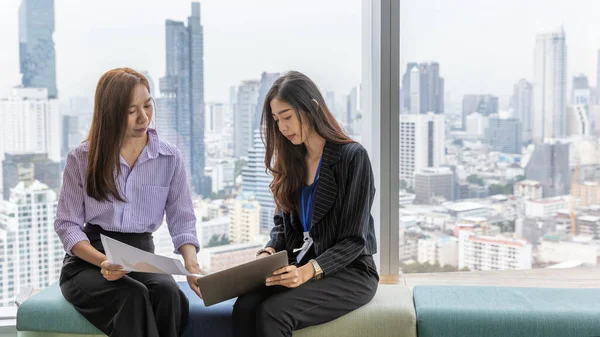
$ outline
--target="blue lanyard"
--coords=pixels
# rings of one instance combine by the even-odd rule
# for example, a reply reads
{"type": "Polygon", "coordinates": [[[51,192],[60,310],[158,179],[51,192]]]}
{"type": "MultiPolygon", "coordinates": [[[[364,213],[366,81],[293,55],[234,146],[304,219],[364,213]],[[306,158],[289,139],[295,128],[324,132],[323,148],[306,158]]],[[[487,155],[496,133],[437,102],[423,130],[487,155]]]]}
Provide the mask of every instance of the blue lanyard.
{"type": "Polygon", "coordinates": [[[311,204],[313,194],[316,189],[316,185],[315,184],[319,175],[320,169],[321,168],[322,158],[321,158],[314,178],[311,191],[308,196],[308,209],[306,208],[305,201],[305,188],[302,188],[302,192],[301,201],[302,208],[303,224],[304,232],[308,232],[309,228],[308,229],[309,221],[309,214],[312,203],[311,204]]]}

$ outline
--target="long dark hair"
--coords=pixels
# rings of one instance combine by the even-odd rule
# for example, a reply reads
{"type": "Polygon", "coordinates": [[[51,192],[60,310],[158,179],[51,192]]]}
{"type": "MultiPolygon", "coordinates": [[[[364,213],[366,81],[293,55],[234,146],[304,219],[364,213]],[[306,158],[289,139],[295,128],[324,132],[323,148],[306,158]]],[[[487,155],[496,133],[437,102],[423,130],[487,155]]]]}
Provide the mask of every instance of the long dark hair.
{"type": "Polygon", "coordinates": [[[107,201],[110,194],[117,200],[124,201],[119,192],[115,179],[115,168],[118,177],[120,173],[120,151],[127,127],[128,119],[128,109],[134,89],[138,84],[142,84],[150,91],[149,83],[145,76],[131,68],[118,68],[106,72],[99,80],[95,93],[94,110],[92,122],[87,140],[89,148],[86,181],[86,191],[89,196],[99,201],[107,201]]]}
{"type": "Polygon", "coordinates": [[[261,123],[266,153],[265,158],[265,165],[267,169],[273,176],[273,180],[270,186],[278,210],[289,212],[296,210],[295,192],[301,187],[306,177],[305,164],[304,160],[307,147],[303,144],[299,146],[293,144],[283,136],[273,118],[270,103],[274,98],[288,103],[295,111],[302,126],[305,118],[310,123],[315,131],[329,143],[342,144],[353,142],[351,138],[347,136],[330,111],[317,85],[305,75],[296,71],[290,71],[275,81],[265,98],[261,123]]]}

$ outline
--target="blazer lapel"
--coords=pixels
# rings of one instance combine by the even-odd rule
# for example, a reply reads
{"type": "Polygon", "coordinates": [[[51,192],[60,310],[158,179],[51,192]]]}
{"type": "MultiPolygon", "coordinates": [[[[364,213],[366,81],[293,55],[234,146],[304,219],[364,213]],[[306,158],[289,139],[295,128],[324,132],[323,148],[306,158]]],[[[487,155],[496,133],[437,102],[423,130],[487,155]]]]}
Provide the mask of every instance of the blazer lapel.
{"type": "Polygon", "coordinates": [[[321,168],[315,193],[314,206],[311,224],[311,229],[318,224],[325,214],[327,214],[335,202],[338,192],[338,186],[331,167],[334,164],[340,159],[340,149],[341,145],[328,142],[324,146],[321,168]]]}

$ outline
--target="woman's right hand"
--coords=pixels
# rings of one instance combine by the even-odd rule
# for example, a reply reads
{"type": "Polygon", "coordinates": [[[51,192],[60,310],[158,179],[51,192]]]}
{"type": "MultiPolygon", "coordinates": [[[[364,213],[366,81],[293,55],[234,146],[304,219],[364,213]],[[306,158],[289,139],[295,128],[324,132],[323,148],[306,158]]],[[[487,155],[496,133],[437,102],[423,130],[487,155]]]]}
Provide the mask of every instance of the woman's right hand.
{"type": "Polygon", "coordinates": [[[256,259],[260,259],[268,256],[272,254],[266,253],[268,252],[264,252],[260,254],[256,257],[256,259]]]}
{"type": "Polygon", "coordinates": [[[264,249],[268,251],[263,252],[256,257],[256,259],[258,259],[263,258],[276,253],[275,249],[271,247],[267,247],[264,249]]]}
{"type": "Polygon", "coordinates": [[[105,260],[100,264],[102,276],[107,280],[110,281],[115,281],[123,277],[124,276],[130,272],[128,271],[124,271],[122,270],[123,266],[116,264],[112,264],[107,260],[105,260]]]}

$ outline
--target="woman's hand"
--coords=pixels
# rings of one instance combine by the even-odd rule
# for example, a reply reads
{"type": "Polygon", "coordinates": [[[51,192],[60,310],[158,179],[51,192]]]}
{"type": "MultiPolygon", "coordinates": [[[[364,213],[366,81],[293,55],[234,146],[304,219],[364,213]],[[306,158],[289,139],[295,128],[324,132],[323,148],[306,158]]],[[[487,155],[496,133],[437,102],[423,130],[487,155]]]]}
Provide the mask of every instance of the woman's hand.
{"type": "MultiPolygon", "coordinates": [[[[185,267],[187,271],[193,274],[199,274],[206,275],[207,273],[201,269],[197,260],[187,261],[186,259],[185,263],[185,267]]],[[[198,297],[202,298],[202,295],[200,290],[197,284],[197,280],[201,277],[195,276],[188,276],[187,279],[188,284],[190,287],[198,297]]]]}
{"type": "MultiPolygon", "coordinates": [[[[185,263],[185,267],[187,271],[193,274],[197,274],[206,275],[207,273],[203,271],[200,267],[198,262],[196,253],[197,253],[196,247],[193,245],[188,243],[181,246],[179,250],[183,258],[185,263]]],[[[202,295],[197,285],[198,276],[188,276],[187,278],[188,284],[194,292],[198,296],[202,299],[202,295]]]]}
{"type": "Polygon", "coordinates": [[[266,247],[265,250],[269,251],[267,252],[263,252],[256,257],[256,259],[258,259],[266,257],[276,253],[275,249],[271,247],[266,247]]]}
{"type": "Polygon", "coordinates": [[[314,275],[314,267],[309,263],[299,268],[294,265],[287,266],[277,270],[273,274],[274,276],[267,278],[266,282],[266,286],[272,286],[279,285],[284,286],[290,288],[295,288],[301,285],[311,279],[314,275]]]}
{"type": "Polygon", "coordinates": [[[128,271],[123,271],[122,268],[124,268],[120,265],[115,264],[111,264],[108,260],[104,260],[100,265],[101,269],[101,272],[104,278],[109,281],[115,281],[121,278],[127,274],[130,272],[128,271]]]}

